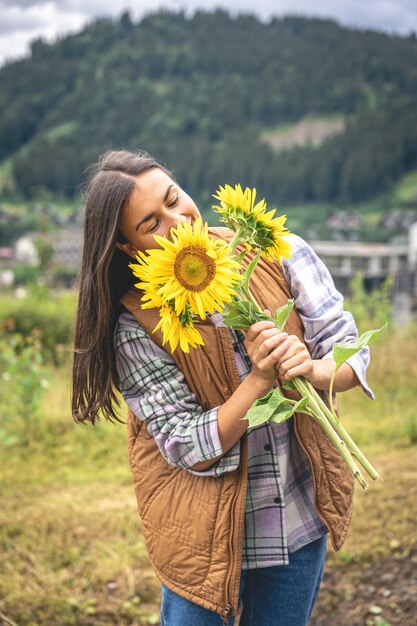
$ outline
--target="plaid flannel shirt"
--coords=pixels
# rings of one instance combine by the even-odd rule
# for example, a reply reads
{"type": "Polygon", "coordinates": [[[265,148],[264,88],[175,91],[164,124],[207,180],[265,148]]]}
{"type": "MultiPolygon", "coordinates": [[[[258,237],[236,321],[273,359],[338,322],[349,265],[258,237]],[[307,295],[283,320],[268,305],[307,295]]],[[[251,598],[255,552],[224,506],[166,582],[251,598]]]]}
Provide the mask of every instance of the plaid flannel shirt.
{"type": "MultiPolygon", "coordinates": [[[[120,314],[114,333],[114,341],[121,392],[126,402],[139,419],[144,419],[166,461],[201,476],[217,476],[237,469],[240,458],[240,444],[238,440],[224,455],[219,438],[217,423],[218,407],[204,412],[170,355],[155,344],[129,312],[120,314]],[[222,455],[208,470],[196,472],[190,468],[196,463],[213,458],[222,455]]],[[[264,424],[248,431],[248,481],[243,546],[242,570],[289,563],[289,554],[322,536],[327,530],[315,511],[313,500],[313,486],[309,462],[293,432],[293,418],[281,424],[264,424]]],[[[310,246],[300,237],[291,235],[293,250],[291,258],[283,261],[283,267],[298,313],[304,324],[306,342],[312,357],[318,359],[329,357],[334,343],[338,341],[355,341],[358,333],[352,315],[343,309],[343,296],[336,290],[329,271],[310,246]]],[[[251,370],[251,363],[244,345],[244,334],[230,329],[239,376],[242,381],[251,370]]],[[[365,349],[348,360],[359,379],[362,388],[370,398],[374,397],[366,382],[366,371],[369,361],[369,350],[365,349]]],[[[222,314],[216,313],[210,317],[214,325],[223,325],[222,314]]]]}

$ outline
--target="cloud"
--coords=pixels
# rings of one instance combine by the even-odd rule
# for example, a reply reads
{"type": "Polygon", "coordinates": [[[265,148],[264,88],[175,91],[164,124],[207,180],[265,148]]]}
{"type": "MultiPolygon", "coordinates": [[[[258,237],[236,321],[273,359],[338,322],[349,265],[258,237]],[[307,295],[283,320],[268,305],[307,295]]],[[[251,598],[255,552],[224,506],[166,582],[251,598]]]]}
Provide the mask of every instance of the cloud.
{"type": "Polygon", "coordinates": [[[30,41],[41,36],[50,41],[60,36],[82,29],[85,24],[93,19],[107,15],[115,17],[129,9],[134,20],[138,20],[145,14],[163,7],[174,10],[185,10],[187,14],[193,14],[196,9],[213,10],[220,6],[234,14],[240,12],[256,14],[263,20],[268,20],[273,16],[281,16],[285,14],[297,14],[335,19],[348,26],[381,30],[391,33],[407,34],[417,30],[417,3],[413,0],[317,0],[313,3],[309,0],[257,0],[256,9],[253,0],[148,0],[139,7],[136,0],[114,0],[110,3],[101,0],[0,0],[0,64],[28,54],[30,41]]]}
{"type": "Polygon", "coordinates": [[[29,1],[16,3],[6,5],[0,2],[0,11],[2,18],[0,24],[0,63],[20,58],[28,54],[30,42],[35,39],[41,37],[52,42],[59,35],[64,35],[81,29],[88,19],[84,12],[58,7],[56,2],[39,2],[29,1]]]}

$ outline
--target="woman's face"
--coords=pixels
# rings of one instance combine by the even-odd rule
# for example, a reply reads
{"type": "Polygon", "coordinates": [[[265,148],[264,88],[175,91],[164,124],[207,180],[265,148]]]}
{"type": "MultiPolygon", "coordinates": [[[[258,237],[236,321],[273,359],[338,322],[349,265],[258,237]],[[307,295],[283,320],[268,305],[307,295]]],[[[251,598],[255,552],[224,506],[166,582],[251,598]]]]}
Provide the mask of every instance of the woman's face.
{"type": "Polygon", "coordinates": [[[198,208],[190,197],[163,171],[158,168],[153,168],[141,174],[136,178],[137,182],[128,203],[123,210],[119,226],[121,232],[129,243],[117,243],[116,246],[134,258],[138,250],[142,251],[160,247],[154,239],[154,235],[164,236],[171,239],[170,230],[182,221],[192,224],[200,215],[198,208]]]}

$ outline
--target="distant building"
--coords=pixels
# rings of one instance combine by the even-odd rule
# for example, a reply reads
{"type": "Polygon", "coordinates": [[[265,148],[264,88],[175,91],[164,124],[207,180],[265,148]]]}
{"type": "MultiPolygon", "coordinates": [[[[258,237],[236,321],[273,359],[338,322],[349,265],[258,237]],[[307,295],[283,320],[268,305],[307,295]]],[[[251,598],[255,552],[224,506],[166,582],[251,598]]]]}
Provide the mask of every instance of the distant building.
{"type": "Polygon", "coordinates": [[[413,223],[417,221],[417,215],[416,211],[411,209],[409,210],[392,209],[383,216],[379,222],[378,226],[387,230],[404,233],[409,230],[413,223]]]}
{"type": "Polygon", "coordinates": [[[378,286],[390,275],[394,280],[393,292],[394,302],[396,298],[401,304],[400,309],[408,308],[410,313],[417,307],[417,220],[408,228],[408,240],[404,243],[393,244],[369,243],[349,241],[325,241],[309,240],[310,244],[326,265],[331,273],[338,289],[344,294],[349,293],[349,284],[352,278],[359,272],[363,273],[365,287],[370,291],[378,286]]]}
{"type": "Polygon", "coordinates": [[[360,215],[355,211],[333,211],[327,219],[326,224],[330,231],[348,231],[352,230],[356,231],[361,227],[362,223],[362,219],[360,215]]]}
{"type": "Polygon", "coordinates": [[[70,229],[63,229],[56,231],[50,239],[50,243],[52,243],[54,247],[54,253],[53,262],[61,265],[65,265],[78,270],[81,263],[83,240],[83,233],[81,229],[77,228],[72,228],[70,229]]]}
{"type": "Polygon", "coordinates": [[[5,261],[12,261],[14,258],[15,253],[14,252],[14,248],[12,247],[0,247],[0,262],[5,261]]]}

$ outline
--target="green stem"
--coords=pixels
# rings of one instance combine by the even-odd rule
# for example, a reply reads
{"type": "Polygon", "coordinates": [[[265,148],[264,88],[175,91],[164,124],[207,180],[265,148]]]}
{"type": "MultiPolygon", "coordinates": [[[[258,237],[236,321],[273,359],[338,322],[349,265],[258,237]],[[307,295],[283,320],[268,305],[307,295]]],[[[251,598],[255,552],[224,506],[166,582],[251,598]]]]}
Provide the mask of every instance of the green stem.
{"type": "Polygon", "coordinates": [[[236,247],[242,240],[241,241],[242,234],[242,230],[238,228],[235,233],[235,235],[231,241],[229,245],[232,250],[232,255],[234,255],[234,252],[236,247]]]}
{"type": "Polygon", "coordinates": [[[258,311],[261,312],[261,308],[257,302],[255,298],[251,292],[248,286],[244,285],[242,285],[242,289],[244,294],[249,301],[252,302],[258,311]]]}
{"type": "Polygon", "coordinates": [[[368,460],[346,430],[337,416],[335,416],[315,390],[309,381],[305,381],[305,387],[309,395],[314,393],[321,408],[334,429],[345,442],[351,453],[363,467],[372,480],[381,479],[381,476],[368,460]]]}
{"type": "Polygon", "coordinates": [[[337,370],[336,365],[330,381],[329,392],[329,398],[330,408],[332,413],[336,419],[338,419],[335,410],[333,400],[333,388],[336,374],[337,370]]]}
{"type": "Polygon", "coordinates": [[[261,248],[259,248],[256,254],[252,260],[251,260],[246,269],[245,274],[244,282],[244,286],[249,290],[249,287],[251,276],[259,260],[261,253],[261,248]]]}
{"type": "Polygon", "coordinates": [[[314,415],[314,419],[316,419],[345,461],[353,477],[356,478],[363,489],[367,489],[368,486],[359,468],[345,443],[335,430],[322,409],[319,402],[320,398],[314,389],[310,390],[305,380],[301,377],[297,377],[292,380],[296,389],[303,395],[308,395],[310,407],[314,415]]]}

